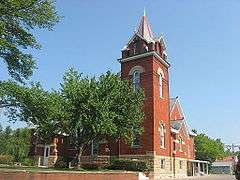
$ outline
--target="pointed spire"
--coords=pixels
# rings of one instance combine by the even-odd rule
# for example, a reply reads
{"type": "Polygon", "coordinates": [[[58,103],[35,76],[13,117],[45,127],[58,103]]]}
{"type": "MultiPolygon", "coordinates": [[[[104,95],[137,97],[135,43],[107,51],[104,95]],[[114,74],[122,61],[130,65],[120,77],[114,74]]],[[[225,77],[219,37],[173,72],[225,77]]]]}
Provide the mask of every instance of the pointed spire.
{"type": "Polygon", "coordinates": [[[146,10],[144,6],[144,12],[143,16],[146,16],[146,10]]]}
{"type": "Polygon", "coordinates": [[[154,40],[154,36],[152,31],[151,29],[150,22],[149,24],[148,20],[146,16],[146,12],[144,7],[144,14],[137,29],[137,33],[142,36],[145,40],[149,41],[153,41],[154,40]]]}

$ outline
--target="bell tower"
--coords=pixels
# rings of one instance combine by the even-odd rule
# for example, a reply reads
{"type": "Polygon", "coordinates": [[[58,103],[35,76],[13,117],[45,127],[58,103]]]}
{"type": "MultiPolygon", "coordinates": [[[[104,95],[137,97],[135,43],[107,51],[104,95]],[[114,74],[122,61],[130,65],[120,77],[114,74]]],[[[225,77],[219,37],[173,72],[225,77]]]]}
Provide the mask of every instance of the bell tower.
{"type": "Polygon", "coordinates": [[[160,156],[171,156],[170,151],[171,146],[170,131],[169,104],[169,74],[168,70],[170,66],[168,62],[164,38],[155,36],[148,21],[148,19],[144,13],[135,32],[128,42],[122,50],[122,56],[119,60],[121,67],[121,79],[129,79],[132,83],[134,89],[139,87],[143,88],[145,95],[145,101],[144,108],[145,118],[143,124],[144,132],[134,146],[121,145],[121,154],[138,154],[144,155],[148,154],[160,156]]]}

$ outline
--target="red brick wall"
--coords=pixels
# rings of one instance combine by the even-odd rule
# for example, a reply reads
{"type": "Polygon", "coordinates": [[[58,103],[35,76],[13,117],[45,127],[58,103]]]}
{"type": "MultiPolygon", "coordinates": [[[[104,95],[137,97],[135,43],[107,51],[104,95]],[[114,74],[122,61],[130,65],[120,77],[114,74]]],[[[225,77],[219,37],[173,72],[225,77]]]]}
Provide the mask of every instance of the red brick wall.
{"type": "MultiPolygon", "coordinates": [[[[194,142],[194,138],[191,136],[186,135],[186,132],[184,132],[184,128],[182,128],[179,133],[175,135],[178,141],[180,136],[183,140],[185,144],[182,145],[182,152],[179,151],[180,147],[179,143],[176,143],[176,152],[175,157],[190,159],[195,159],[195,151],[194,142]]],[[[172,138],[172,148],[173,150],[174,139],[173,135],[172,138]]]]}
{"type": "Polygon", "coordinates": [[[145,103],[144,107],[145,119],[143,123],[144,131],[141,137],[141,141],[142,147],[137,149],[134,149],[124,144],[121,145],[121,154],[144,154],[148,151],[155,151],[157,155],[170,156],[171,140],[170,132],[169,101],[169,81],[168,68],[162,64],[159,60],[153,56],[149,56],[143,58],[127,62],[121,64],[122,79],[127,79],[131,80],[131,76],[129,76],[129,73],[132,68],[137,65],[143,67],[144,71],[141,75],[141,86],[144,90],[145,96],[145,103]],[[165,148],[163,149],[160,148],[160,136],[159,129],[160,123],[164,123],[166,131],[165,136],[165,148]],[[157,72],[160,67],[163,71],[164,75],[163,86],[163,98],[160,98],[159,89],[159,76],[157,72]]]}
{"type": "Polygon", "coordinates": [[[153,88],[154,108],[154,151],[156,151],[156,154],[159,155],[170,156],[171,142],[170,127],[169,106],[169,79],[168,68],[161,63],[158,59],[154,57],[153,60],[153,88]],[[166,131],[165,134],[165,147],[164,149],[160,148],[160,135],[159,128],[161,123],[163,123],[166,131]],[[160,97],[159,76],[157,73],[159,68],[161,68],[164,74],[163,83],[163,98],[160,97]]]}
{"type": "Polygon", "coordinates": [[[170,119],[173,120],[178,120],[183,118],[180,113],[178,108],[177,105],[175,105],[172,110],[170,114],[170,119]]]}
{"type": "Polygon", "coordinates": [[[144,131],[140,139],[141,147],[135,149],[130,146],[125,144],[126,143],[121,143],[121,154],[145,154],[147,150],[148,151],[153,151],[154,149],[153,141],[154,139],[154,124],[153,97],[153,57],[151,56],[143,58],[137,60],[126,62],[121,64],[121,73],[122,79],[127,79],[131,80],[132,77],[128,76],[131,69],[135,66],[141,66],[145,69],[143,73],[141,73],[141,77],[140,82],[145,94],[145,101],[144,108],[145,118],[143,123],[144,131]]]}
{"type": "Polygon", "coordinates": [[[190,153],[189,159],[195,159],[195,150],[194,137],[190,136],[190,139],[189,137],[188,142],[190,153]]]}
{"type": "Polygon", "coordinates": [[[19,172],[0,172],[0,180],[81,180],[79,179],[84,180],[138,180],[138,173],[130,172],[123,172],[105,173],[96,173],[92,172],[84,173],[48,173],[50,172],[44,173],[39,173],[19,172]]]}
{"type": "MultiPolygon", "coordinates": [[[[177,133],[177,140],[179,140],[179,137],[180,135],[185,143],[186,144],[182,145],[183,152],[179,152],[179,145],[177,142],[176,145],[177,152],[176,157],[192,159],[195,159],[195,150],[194,141],[194,137],[192,136],[187,135],[184,128],[185,128],[183,125],[180,131],[178,135],[177,133]]],[[[170,114],[170,119],[173,120],[178,120],[183,118],[180,112],[180,110],[177,104],[173,107],[173,108],[170,114]]],[[[172,149],[174,144],[173,139],[174,141],[173,135],[172,138],[172,149]]]]}

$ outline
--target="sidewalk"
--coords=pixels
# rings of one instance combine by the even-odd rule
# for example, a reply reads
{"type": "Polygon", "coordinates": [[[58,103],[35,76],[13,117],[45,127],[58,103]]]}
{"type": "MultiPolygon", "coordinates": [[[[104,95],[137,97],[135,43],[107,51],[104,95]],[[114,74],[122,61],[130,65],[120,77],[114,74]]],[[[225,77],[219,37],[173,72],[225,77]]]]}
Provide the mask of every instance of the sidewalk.
{"type": "Polygon", "coordinates": [[[192,177],[176,178],[170,178],[165,180],[199,180],[197,179],[202,180],[236,180],[234,176],[230,175],[207,175],[205,176],[196,176],[192,177]]]}

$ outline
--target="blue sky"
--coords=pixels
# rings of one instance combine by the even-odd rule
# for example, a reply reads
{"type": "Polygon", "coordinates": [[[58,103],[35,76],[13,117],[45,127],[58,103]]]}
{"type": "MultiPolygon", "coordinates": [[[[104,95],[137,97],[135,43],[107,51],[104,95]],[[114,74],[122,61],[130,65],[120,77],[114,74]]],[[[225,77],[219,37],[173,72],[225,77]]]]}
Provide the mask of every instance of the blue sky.
{"type": "MultiPolygon", "coordinates": [[[[105,0],[101,1],[93,0],[83,0],[79,1],[71,0],[66,1],[59,0],[57,3],[57,8],[60,14],[64,17],[60,23],[56,26],[53,32],[43,31],[34,31],[42,46],[40,51],[32,51],[38,63],[38,68],[35,72],[32,81],[40,81],[46,89],[58,88],[64,72],[70,67],[74,67],[80,71],[87,75],[98,75],[108,70],[115,72],[120,71],[120,66],[116,59],[120,57],[121,50],[132,34],[139,21],[145,7],[148,18],[155,34],[159,35],[163,33],[166,40],[168,54],[171,65],[170,74],[171,81],[170,88],[172,96],[179,96],[186,116],[191,127],[205,133],[215,138],[220,138],[227,143],[240,143],[239,129],[240,127],[239,110],[240,104],[240,85],[239,81],[240,73],[239,69],[240,63],[239,52],[240,54],[240,0],[200,0],[196,1],[186,0],[154,0],[150,1],[138,0],[123,0],[119,1],[105,0]]],[[[8,77],[5,65],[0,62],[0,79],[7,79],[8,77]]],[[[1,124],[7,126],[6,119],[1,114],[1,124]]],[[[17,123],[13,127],[23,126],[17,123]]]]}

